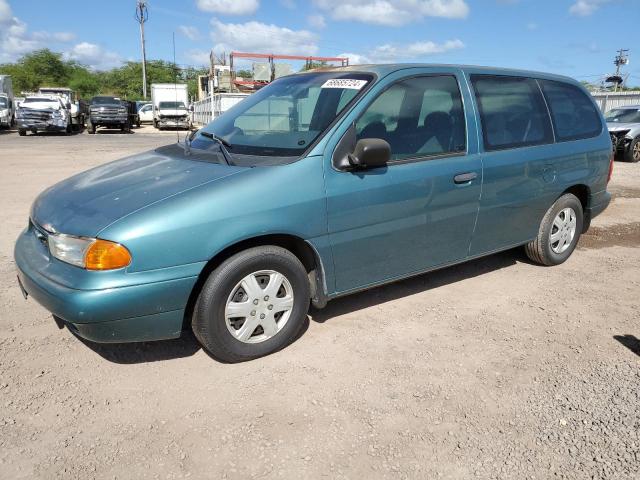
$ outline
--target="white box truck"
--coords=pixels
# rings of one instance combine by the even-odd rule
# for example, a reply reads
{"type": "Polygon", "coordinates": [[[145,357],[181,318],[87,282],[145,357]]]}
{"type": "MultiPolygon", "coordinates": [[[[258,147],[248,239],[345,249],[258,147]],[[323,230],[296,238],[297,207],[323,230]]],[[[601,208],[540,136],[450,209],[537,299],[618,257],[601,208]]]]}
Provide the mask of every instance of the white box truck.
{"type": "Polygon", "coordinates": [[[188,107],[188,90],[186,84],[151,84],[151,97],[153,108],[153,123],[155,127],[161,130],[165,128],[178,128],[191,129],[191,116],[188,107]]]}
{"type": "Polygon", "coordinates": [[[15,123],[15,101],[13,92],[12,79],[10,75],[0,75],[0,128],[11,128],[15,123]]]}

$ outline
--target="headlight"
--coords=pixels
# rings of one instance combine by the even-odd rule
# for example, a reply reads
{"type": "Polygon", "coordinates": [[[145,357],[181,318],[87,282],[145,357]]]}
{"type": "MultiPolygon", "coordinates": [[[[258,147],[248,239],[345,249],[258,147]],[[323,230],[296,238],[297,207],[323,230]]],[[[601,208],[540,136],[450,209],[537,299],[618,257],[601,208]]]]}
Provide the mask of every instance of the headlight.
{"type": "Polygon", "coordinates": [[[131,263],[131,256],[128,250],[123,245],[106,240],[58,234],[53,234],[48,236],[48,243],[50,252],[52,256],[64,262],[83,268],[90,270],[108,270],[126,267],[131,263]]]}
{"type": "Polygon", "coordinates": [[[127,109],[125,108],[119,108],[119,113],[127,113],[127,109]]]}

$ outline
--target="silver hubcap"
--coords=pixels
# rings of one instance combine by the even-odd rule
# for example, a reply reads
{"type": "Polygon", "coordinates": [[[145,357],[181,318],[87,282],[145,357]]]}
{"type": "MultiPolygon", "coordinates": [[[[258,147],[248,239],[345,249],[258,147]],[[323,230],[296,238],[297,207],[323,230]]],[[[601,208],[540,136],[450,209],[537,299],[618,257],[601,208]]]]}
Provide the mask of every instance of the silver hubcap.
{"type": "Polygon", "coordinates": [[[638,142],[634,145],[633,152],[633,156],[634,160],[640,160],[640,142],[638,142]]]}
{"type": "Polygon", "coordinates": [[[294,303],[294,297],[293,290],[289,281],[283,274],[270,270],[263,270],[249,274],[236,284],[228,298],[225,308],[225,320],[228,330],[237,340],[247,343],[260,343],[273,337],[283,328],[289,320],[294,303]]]}
{"type": "Polygon", "coordinates": [[[575,236],[577,227],[576,214],[572,208],[565,208],[558,213],[553,222],[550,238],[550,244],[551,248],[555,253],[560,254],[566,251],[570,246],[575,236]]]}

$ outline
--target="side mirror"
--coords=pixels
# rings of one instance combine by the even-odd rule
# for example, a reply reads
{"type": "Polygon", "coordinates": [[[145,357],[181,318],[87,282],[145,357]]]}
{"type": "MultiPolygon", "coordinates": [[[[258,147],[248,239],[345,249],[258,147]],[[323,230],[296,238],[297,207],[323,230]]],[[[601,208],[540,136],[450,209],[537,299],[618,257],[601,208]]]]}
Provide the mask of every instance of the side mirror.
{"type": "Polygon", "coordinates": [[[358,169],[378,168],[387,165],[391,158],[391,151],[390,146],[385,140],[377,138],[366,138],[358,141],[353,152],[347,156],[349,163],[353,168],[358,169]]]}

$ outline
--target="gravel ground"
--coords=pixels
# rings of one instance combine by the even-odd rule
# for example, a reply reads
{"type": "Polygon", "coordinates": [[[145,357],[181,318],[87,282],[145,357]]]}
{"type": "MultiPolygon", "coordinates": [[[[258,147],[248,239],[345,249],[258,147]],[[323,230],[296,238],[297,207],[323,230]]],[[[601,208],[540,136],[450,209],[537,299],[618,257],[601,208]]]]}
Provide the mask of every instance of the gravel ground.
{"type": "Polygon", "coordinates": [[[81,342],[67,331],[57,329],[49,314],[32,300],[24,301],[16,284],[12,254],[13,242],[26,223],[32,199],[46,186],[89,167],[175,140],[175,132],[155,133],[149,126],[129,135],[21,136],[0,132],[0,190],[2,234],[0,238],[0,479],[116,478],[152,478],[446,478],[459,479],[640,478],[640,165],[617,163],[611,187],[616,200],[595,222],[568,263],[548,269],[530,264],[520,250],[510,251],[335,301],[322,311],[312,311],[307,330],[293,345],[274,355],[245,364],[225,365],[210,359],[190,336],[174,341],[101,346],[81,342]]]}

